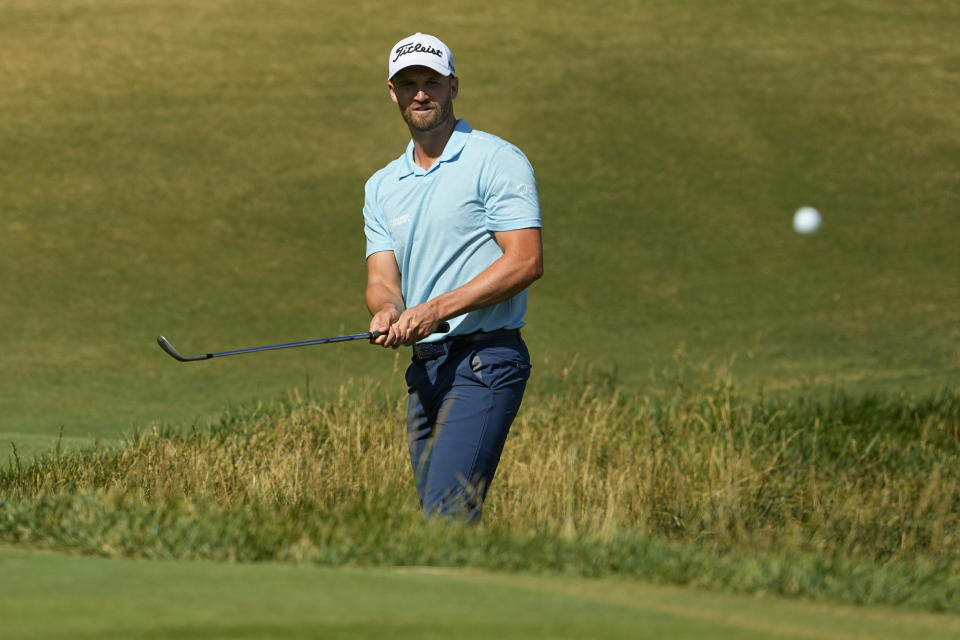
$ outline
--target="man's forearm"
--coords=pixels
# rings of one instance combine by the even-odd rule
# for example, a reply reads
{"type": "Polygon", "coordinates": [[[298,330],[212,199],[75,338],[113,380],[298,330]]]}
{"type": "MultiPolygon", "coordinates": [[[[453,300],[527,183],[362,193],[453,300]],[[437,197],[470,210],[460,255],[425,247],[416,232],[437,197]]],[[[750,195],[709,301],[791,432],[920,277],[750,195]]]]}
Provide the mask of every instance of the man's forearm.
{"type": "Polygon", "coordinates": [[[390,326],[390,336],[383,341],[384,346],[411,344],[430,335],[440,322],[504,301],[520,293],[543,274],[542,247],[539,227],[506,232],[495,232],[496,239],[503,252],[502,256],[470,281],[459,287],[420,304],[405,309],[400,289],[399,270],[394,273],[395,263],[372,255],[371,272],[375,277],[368,278],[367,303],[374,316],[371,325],[390,326]]]}
{"type": "Polygon", "coordinates": [[[393,252],[384,251],[371,254],[367,259],[368,273],[367,284],[365,296],[369,311],[375,316],[381,312],[388,311],[399,315],[405,308],[402,292],[401,277],[393,252]]]}
{"type": "Polygon", "coordinates": [[[543,274],[543,264],[541,235],[539,227],[505,232],[495,232],[496,239],[504,254],[473,279],[462,286],[440,295],[426,303],[427,313],[438,321],[447,320],[475,310],[502,302],[519,294],[543,274]]]}
{"type": "Polygon", "coordinates": [[[520,258],[503,256],[467,284],[435,298],[429,303],[434,306],[437,317],[442,320],[449,319],[475,310],[502,302],[520,293],[541,276],[543,271],[539,256],[532,255],[520,258]]]}
{"type": "Polygon", "coordinates": [[[366,289],[366,302],[368,309],[373,316],[382,311],[395,311],[398,315],[404,311],[405,307],[402,297],[399,292],[391,288],[381,284],[369,284],[366,289]]]}

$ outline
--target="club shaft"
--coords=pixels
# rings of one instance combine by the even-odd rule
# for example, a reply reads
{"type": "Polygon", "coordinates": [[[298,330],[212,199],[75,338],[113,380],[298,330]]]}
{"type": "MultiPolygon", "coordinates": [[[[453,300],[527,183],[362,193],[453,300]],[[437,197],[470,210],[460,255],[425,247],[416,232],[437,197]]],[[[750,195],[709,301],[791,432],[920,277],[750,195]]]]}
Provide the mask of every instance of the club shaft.
{"type": "MultiPolygon", "coordinates": [[[[164,336],[157,336],[157,341],[160,347],[172,357],[182,362],[200,361],[218,357],[273,350],[337,342],[341,342],[361,339],[374,340],[381,335],[378,331],[316,339],[241,349],[212,353],[208,353],[191,356],[183,356],[176,349],[164,336]]],[[[436,329],[436,333],[446,333],[450,331],[450,325],[446,322],[441,322],[436,329]]]]}
{"type": "Polygon", "coordinates": [[[279,344],[233,350],[207,354],[209,358],[247,353],[305,346],[362,339],[374,339],[378,335],[375,331],[357,334],[316,339],[279,344]]]}

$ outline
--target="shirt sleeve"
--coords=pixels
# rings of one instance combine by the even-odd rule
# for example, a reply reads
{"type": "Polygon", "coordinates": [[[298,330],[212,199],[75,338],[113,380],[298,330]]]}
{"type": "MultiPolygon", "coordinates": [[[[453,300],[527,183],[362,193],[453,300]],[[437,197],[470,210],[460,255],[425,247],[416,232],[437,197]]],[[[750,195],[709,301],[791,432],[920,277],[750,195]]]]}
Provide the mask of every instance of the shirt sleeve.
{"type": "Polygon", "coordinates": [[[507,144],[492,155],[490,169],[483,191],[486,214],[486,229],[493,232],[500,231],[508,231],[542,226],[537,187],[533,169],[527,158],[517,147],[507,144]]]}
{"type": "Polygon", "coordinates": [[[366,258],[379,251],[390,251],[394,250],[393,240],[386,225],[384,216],[376,200],[376,187],[372,180],[367,183],[365,190],[365,200],[363,209],[364,223],[364,229],[366,240],[366,258]]]}

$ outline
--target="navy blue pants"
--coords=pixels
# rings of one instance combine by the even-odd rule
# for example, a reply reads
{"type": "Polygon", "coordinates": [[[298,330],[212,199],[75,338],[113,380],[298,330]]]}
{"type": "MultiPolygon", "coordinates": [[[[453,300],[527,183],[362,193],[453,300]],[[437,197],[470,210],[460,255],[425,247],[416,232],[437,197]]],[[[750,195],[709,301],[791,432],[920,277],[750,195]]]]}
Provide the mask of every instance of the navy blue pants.
{"type": "Polygon", "coordinates": [[[493,334],[471,344],[444,343],[440,356],[426,360],[414,358],[406,373],[409,395],[407,426],[409,452],[421,506],[427,515],[447,515],[471,521],[479,519],[483,503],[500,460],[508,432],[520,406],[531,366],[527,347],[517,332],[493,334]]]}

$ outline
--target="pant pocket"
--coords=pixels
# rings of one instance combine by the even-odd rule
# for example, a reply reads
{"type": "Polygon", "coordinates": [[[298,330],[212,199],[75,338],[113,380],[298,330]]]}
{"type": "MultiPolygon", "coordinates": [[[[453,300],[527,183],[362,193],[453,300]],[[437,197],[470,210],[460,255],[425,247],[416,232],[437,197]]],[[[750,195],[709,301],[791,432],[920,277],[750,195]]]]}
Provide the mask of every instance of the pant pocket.
{"type": "Polygon", "coordinates": [[[526,382],[529,378],[532,366],[525,355],[513,349],[499,348],[489,348],[487,349],[479,349],[472,353],[468,360],[470,370],[475,378],[484,385],[491,388],[503,387],[526,382]]]}

